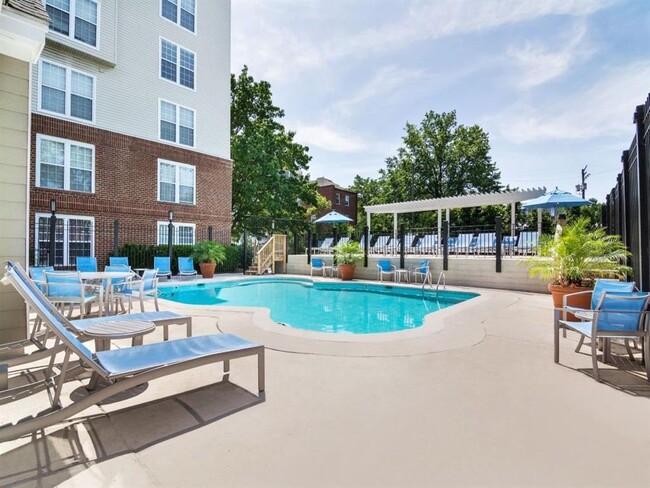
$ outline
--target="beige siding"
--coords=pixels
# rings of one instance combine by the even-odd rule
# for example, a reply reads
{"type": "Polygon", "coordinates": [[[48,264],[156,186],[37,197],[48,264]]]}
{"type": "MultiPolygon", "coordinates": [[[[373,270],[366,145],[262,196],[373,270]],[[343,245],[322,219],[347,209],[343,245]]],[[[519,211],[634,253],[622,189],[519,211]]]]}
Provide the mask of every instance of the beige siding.
{"type": "MultiPolygon", "coordinates": [[[[1,176],[0,181],[0,262],[3,268],[6,261],[11,260],[26,265],[26,241],[28,152],[29,64],[0,54],[0,172],[1,176]]],[[[0,286],[0,343],[23,338],[26,333],[26,318],[24,302],[11,286],[0,286]]]]}
{"type": "MultiPolygon", "coordinates": [[[[230,159],[230,2],[225,0],[197,1],[196,35],[161,17],[159,0],[148,0],[143,2],[119,2],[117,13],[117,37],[114,68],[102,66],[71,52],[65,52],[50,45],[45,48],[41,58],[67,65],[96,77],[96,127],[154,141],[159,141],[159,98],[196,110],[195,150],[202,153],[230,159]],[[159,49],[161,37],[195,53],[195,91],[159,78],[159,49]]],[[[105,37],[115,25],[111,16],[105,14],[115,5],[115,0],[102,0],[100,25],[100,50],[102,59],[109,59],[110,40],[105,37]]],[[[32,88],[33,110],[38,112],[38,67],[34,66],[32,88]]]]}

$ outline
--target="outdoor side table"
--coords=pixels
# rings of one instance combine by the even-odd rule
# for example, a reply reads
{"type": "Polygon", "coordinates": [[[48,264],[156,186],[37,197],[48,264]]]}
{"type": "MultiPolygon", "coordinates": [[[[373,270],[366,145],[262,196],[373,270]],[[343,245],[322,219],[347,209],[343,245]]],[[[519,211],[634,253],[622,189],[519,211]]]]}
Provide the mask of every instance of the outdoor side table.
{"type": "Polygon", "coordinates": [[[95,324],[87,328],[83,333],[84,335],[95,339],[96,352],[110,349],[110,341],[114,339],[132,338],[132,346],[142,345],[144,335],[153,332],[157,326],[153,322],[138,320],[112,321],[111,320],[95,324]]]}
{"type": "Polygon", "coordinates": [[[405,269],[396,269],[395,272],[396,274],[395,279],[396,277],[396,282],[401,282],[402,275],[403,276],[405,276],[407,284],[409,281],[410,283],[409,274],[409,270],[405,269]]]}

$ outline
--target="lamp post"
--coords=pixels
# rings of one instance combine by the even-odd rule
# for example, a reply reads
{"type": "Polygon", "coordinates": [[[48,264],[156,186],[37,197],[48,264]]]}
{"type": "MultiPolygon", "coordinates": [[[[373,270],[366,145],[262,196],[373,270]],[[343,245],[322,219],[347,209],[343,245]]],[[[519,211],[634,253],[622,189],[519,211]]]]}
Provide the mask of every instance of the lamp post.
{"type": "Polygon", "coordinates": [[[48,266],[55,266],[56,240],[56,200],[51,198],[50,205],[51,216],[50,219],[50,226],[49,236],[50,238],[49,247],[48,266]]]}
{"type": "Polygon", "coordinates": [[[169,209],[168,214],[168,218],[169,222],[168,227],[168,255],[170,259],[170,263],[171,261],[172,256],[173,236],[174,231],[173,218],[173,211],[169,209]]]}

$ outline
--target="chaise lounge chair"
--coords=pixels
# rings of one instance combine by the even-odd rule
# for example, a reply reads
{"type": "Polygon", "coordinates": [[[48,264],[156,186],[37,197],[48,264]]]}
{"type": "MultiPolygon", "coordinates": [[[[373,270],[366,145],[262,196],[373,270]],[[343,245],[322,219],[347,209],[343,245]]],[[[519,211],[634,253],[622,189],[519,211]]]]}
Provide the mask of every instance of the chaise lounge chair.
{"type": "Polygon", "coordinates": [[[172,271],[171,270],[171,261],[169,257],[165,257],[156,256],[154,259],[154,267],[157,271],[156,277],[164,276],[171,280],[172,271]]]}
{"type": "Polygon", "coordinates": [[[185,277],[192,277],[197,278],[197,272],[194,267],[194,260],[190,257],[178,257],[178,268],[179,270],[178,275],[182,280],[184,276],[185,277]]]}
{"type": "Polygon", "coordinates": [[[258,368],[258,391],[263,392],[265,387],[264,346],[250,342],[230,334],[219,334],[186,338],[122,349],[107,350],[93,353],[68,330],[70,323],[46,298],[29,279],[20,265],[8,262],[2,283],[12,284],[32,309],[37,313],[63,346],[64,355],[61,371],[54,382],[52,362],[46,373],[46,382],[53,390],[50,396],[51,408],[35,417],[27,417],[14,424],[0,425],[0,442],[11,440],[58,423],[116,394],[160,377],[216,362],[224,362],[224,373],[230,370],[230,360],[248,356],[257,356],[258,368]],[[70,358],[77,355],[82,366],[90,370],[92,374],[90,382],[86,389],[90,391],[89,395],[81,398],[66,406],[62,406],[61,395],[66,376],[72,371],[70,358]],[[96,390],[100,377],[109,382],[109,386],[96,390]]]}

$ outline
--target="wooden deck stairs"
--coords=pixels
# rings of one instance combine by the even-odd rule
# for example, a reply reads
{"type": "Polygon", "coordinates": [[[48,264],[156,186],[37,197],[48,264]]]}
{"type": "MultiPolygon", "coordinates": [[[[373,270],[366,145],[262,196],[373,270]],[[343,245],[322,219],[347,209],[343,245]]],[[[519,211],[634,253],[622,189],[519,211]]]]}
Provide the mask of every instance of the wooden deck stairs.
{"type": "Polygon", "coordinates": [[[258,251],[254,253],[252,264],[246,272],[247,275],[260,275],[266,273],[269,269],[274,274],[276,270],[276,264],[285,262],[286,258],[286,247],[287,235],[273,234],[270,238],[258,251]]]}

